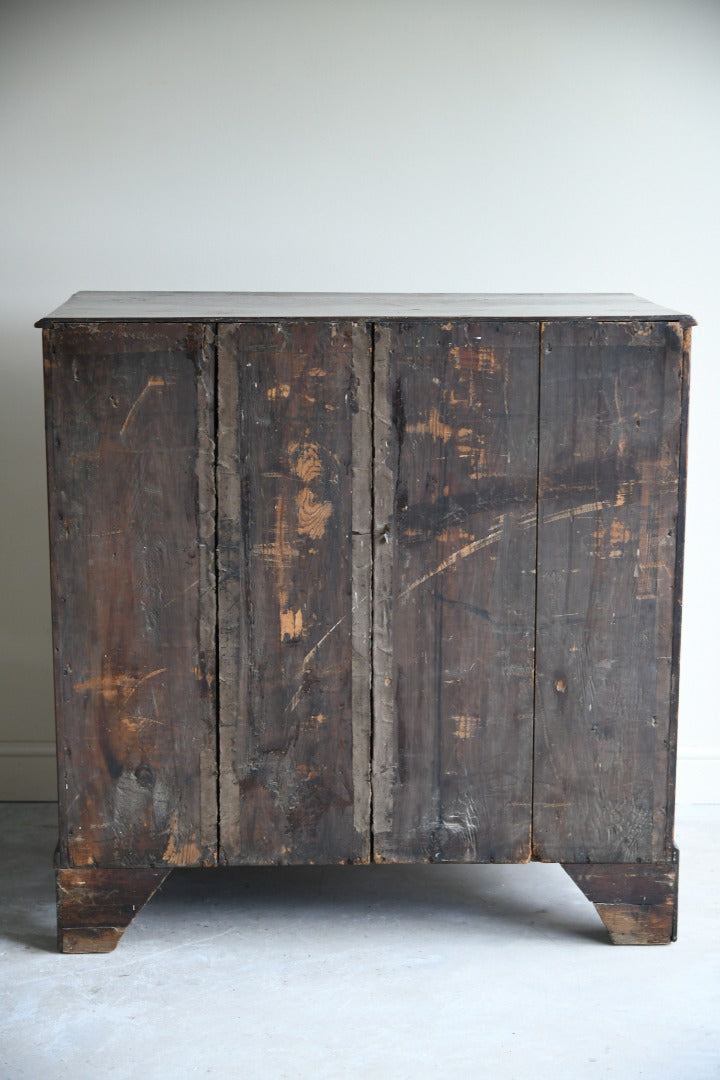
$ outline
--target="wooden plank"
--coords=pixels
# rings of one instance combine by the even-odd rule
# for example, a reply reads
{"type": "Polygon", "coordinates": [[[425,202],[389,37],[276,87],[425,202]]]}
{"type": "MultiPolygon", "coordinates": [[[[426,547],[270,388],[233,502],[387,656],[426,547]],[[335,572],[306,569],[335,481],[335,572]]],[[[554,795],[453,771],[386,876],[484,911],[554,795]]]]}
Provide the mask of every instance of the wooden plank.
{"type": "Polygon", "coordinates": [[[214,558],[214,497],[213,458],[214,340],[201,325],[107,325],[45,332],[45,355],[55,686],[58,736],[61,859],[68,866],[210,865],[216,861],[217,821],[215,769],[214,558]]]}
{"type": "Polygon", "coordinates": [[[684,326],[683,335],[680,429],[680,450],[678,468],[678,505],[675,529],[676,542],[675,555],[673,601],[673,620],[671,662],[671,681],[668,735],[667,786],[667,806],[665,848],[673,851],[674,837],[679,700],[680,659],[681,643],[687,482],[688,432],[691,346],[692,329],[684,326]]]}
{"type": "Polygon", "coordinates": [[[376,320],[421,318],[458,319],[480,318],[545,320],[554,318],[669,319],[692,323],[691,317],[630,294],[578,294],[364,293],[156,292],[79,292],[37,324],[41,326],[63,321],[112,319],[124,321],[158,319],[164,321],[234,322],[243,319],[275,320],[292,319],[333,319],[376,320]]]}
{"type": "Polygon", "coordinates": [[[683,333],[679,324],[632,322],[624,324],[552,324],[544,327],[541,395],[540,494],[534,838],[535,857],[554,861],[626,863],[664,860],[670,849],[667,778],[672,769],[676,700],[671,691],[674,631],[681,426],[683,333]]]}
{"type": "Polygon", "coordinates": [[[565,864],[564,869],[595,907],[609,933],[613,945],[647,945],[668,944],[677,938],[678,854],[674,849],[670,862],[654,864],[565,864]]]}
{"type": "Polygon", "coordinates": [[[169,869],[100,869],[92,867],[83,869],[60,869],[56,870],[58,949],[64,953],[105,953],[113,951],[125,931],[135,916],[161,886],[170,873],[169,869]]]}
{"type": "Polygon", "coordinates": [[[352,504],[352,591],[351,595],[352,653],[351,671],[352,681],[352,760],[354,800],[354,825],[356,833],[362,838],[359,848],[362,862],[369,861],[372,847],[371,824],[371,751],[372,729],[371,676],[372,569],[372,355],[371,329],[366,325],[354,323],[352,327],[352,352],[353,388],[350,403],[352,418],[351,494],[352,504]]]}
{"type": "Polygon", "coordinates": [[[538,324],[487,321],[390,324],[376,326],[375,371],[374,784],[374,858],[385,861],[523,861],[530,855],[539,331],[538,324]]]}
{"type": "Polygon", "coordinates": [[[219,560],[221,820],[221,857],[230,864],[366,861],[369,857],[369,565],[370,493],[369,338],[362,325],[325,323],[259,323],[222,326],[219,330],[219,560]]]}

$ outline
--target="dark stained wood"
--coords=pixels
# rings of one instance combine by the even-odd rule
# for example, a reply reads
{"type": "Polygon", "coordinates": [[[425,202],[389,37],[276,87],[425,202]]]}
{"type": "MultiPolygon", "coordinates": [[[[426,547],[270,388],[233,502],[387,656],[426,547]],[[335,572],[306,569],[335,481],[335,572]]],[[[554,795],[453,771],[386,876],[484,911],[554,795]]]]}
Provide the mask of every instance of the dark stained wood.
{"type": "Polygon", "coordinates": [[[543,331],[540,453],[534,826],[534,857],[563,862],[653,862],[667,860],[671,838],[668,816],[668,775],[672,774],[676,702],[672,672],[677,666],[676,600],[673,589],[679,585],[677,531],[682,494],[678,484],[683,386],[683,331],[678,323],[601,323],[591,326],[575,323],[547,324],[543,331]]]}
{"type": "Polygon", "coordinates": [[[346,322],[230,325],[219,327],[219,559],[221,843],[222,860],[233,864],[367,861],[369,857],[369,630],[370,430],[369,399],[370,343],[366,328],[346,322]]]}
{"type": "Polygon", "coordinates": [[[609,933],[613,945],[648,945],[667,944],[677,939],[678,854],[674,849],[672,861],[652,864],[564,864],[565,870],[595,907],[609,933]]]}
{"type": "Polygon", "coordinates": [[[117,324],[46,331],[45,352],[52,600],[62,862],[69,866],[210,865],[216,861],[217,817],[215,752],[214,483],[213,477],[214,343],[211,331],[195,325],[117,324]]]}
{"type": "Polygon", "coordinates": [[[172,866],[389,861],[559,861],[592,901],[617,943],[662,943],[675,936],[677,876],[673,823],[691,318],[626,294],[599,295],[160,293],[80,293],[42,322],[44,329],[55,677],[60,789],[58,941],[63,952],[108,951],[172,866]]]}
{"type": "Polygon", "coordinates": [[[539,326],[535,323],[482,321],[419,322],[376,326],[375,375],[374,794],[374,854],[382,861],[523,861],[530,856],[536,513],[539,326]]]}
{"type": "Polygon", "coordinates": [[[120,320],[125,321],[156,319],[166,321],[233,322],[243,319],[336,319],[377,320],[418,318],[459,319],[477,318],[547,320],[555,318],[650,319],[656,320],[669,319],[692,325],[691,317],[630,294],[584,294],[340,293],[136,292],[80,292],[35,325],[41,326],[68,321],[120,320]]]}
{"type": "Polygon", "coordinates": [[[171,871],[167,869],[101,869],[89,867],[80,870],[64,868],[56,871],[58,944],[59,951],[65,953],[105,953],[113,951],[125,930],[136,915],[160,887],[171,871]]]}
{"type": "Polygon", "coordinates": [[[671,681],[669,707],[667,790],[667,805],[665,846],[668,851],[673,850],[674,835],[678,728],[680,659],[686,510],[690,368],[691,343],[692,331],[690,327],[684,327],[683,333],[682,374],[680,428],[680,450],[678,466],[678,500],[677,519],[675,528],[676,544],[673,589],[673,632],[671,658],[671,681]]]}

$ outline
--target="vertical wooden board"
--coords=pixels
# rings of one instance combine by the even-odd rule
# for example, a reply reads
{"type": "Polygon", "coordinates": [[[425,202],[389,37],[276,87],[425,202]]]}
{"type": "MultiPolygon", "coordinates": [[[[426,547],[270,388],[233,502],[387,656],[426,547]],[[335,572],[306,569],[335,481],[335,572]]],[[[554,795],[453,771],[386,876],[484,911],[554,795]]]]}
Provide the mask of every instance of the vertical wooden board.
{"type": "Polygon", "coordinates": [[[676,701],[671,697],[674,633],[682,384],[682,328],[676,323],[575,323],[550,323],[543,328],[540,448],[534,850],[537,858],[575,863],[655,861],[670,857],[671,843],[668,827],[669,773],[672,769],[676,701]]]}
{"type": "Polygon", "coordinates": [[[368,334],[361,324],[318,322],[229,324],[219,330],[219,556],[221,857],[230,864],[365,861],[369,858],[369,695],[370,351],[368,334]]]}
{"type": "Polygon", "coordinates": [[[374,854],[378,861],[522,861],[530,856],[539,335],[538,323],[483,320],[468,322],[417,321],[376,326],[375,368],[374,759],[374,854]]]}
{"type": "Polygon", "coordinates": [[[44,332],[55,685],[58,740],[62,864],[105,867],[213,864],[217,849],[214,554],[214,337],[201,324],[91,324],[44,332]]]}
{"type": "Polygon", "coordinates": [[[666,837],[665,849],[675,853],[674,840],[679,694],[685,534],[687,481],[688,429],[692,328],[684,324],[682,331],[683,350],[682,355],[681,397],[679,438],[680,448],[678,467],[678,503],[675,530],[676,537],[673,592],[673,631],[671,657],[671,685],[669,709],[668,746],[666,837]]]}

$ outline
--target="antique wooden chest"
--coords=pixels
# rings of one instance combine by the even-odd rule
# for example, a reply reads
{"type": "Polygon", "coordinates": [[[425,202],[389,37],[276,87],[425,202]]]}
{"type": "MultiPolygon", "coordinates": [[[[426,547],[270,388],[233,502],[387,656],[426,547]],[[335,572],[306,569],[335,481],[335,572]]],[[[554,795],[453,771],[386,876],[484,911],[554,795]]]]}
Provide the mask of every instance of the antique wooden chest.
{"type": "Polygon", "coordinates": [[[593,901],[616,943],[661,943],[675,935],[677,871],[673,821],[690,318],[629,295],[417,295],[80,292],[43,320],[60,822],[57,862],[59,947],[66,952],[107,951],[173,867],[304,863],[557,861],[593,901]]]}

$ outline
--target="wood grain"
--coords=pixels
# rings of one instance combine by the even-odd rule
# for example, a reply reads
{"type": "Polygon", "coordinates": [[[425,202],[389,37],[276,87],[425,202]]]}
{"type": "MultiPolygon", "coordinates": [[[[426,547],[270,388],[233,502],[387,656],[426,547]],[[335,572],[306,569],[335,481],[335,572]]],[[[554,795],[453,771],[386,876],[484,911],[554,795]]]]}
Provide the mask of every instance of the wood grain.
{"type": "Polygon", "coordinates": [[[680,661],[682,620],[687,485],[691,341],[692,333],[691,327],[683,327],[682,375],[681,379],[680,448],[678,467],[678,503],[675,530],[676,541],[673,589],[673,617],[668,735],[667,740],[667,805],[665,847],[667,851],[674,850],[674,838],[679,699],[680,661]]]}
{"type": "Polygon", "coordinates": [[[219,328],[219,554],[221,822],[222,859],[230,863],[295,863],[365,861],[369,858],[369,569],[370,492],[369,339],[365,328],[353,323],[236,324],[219,328]]]}
{"type": "Polygon", "coordinates": [[[86,868],[81,870],[64,868],[56,871],[58,950],[64,953],[105,953],[113,951],[125,930],[135,916],[161,886],[171,872],[167,869],[108,869],[86,868]]]}
{"type": "Polygon", "coordinates": [[[691,319],[628,295],[80,293],[44,321],[54,652],[60,788],[58,936],[63,951],[108,951],[172,866],[387,861],[559,861],[593,902],[616,943],[659,943],[675,938],[677,891],[673,823],[691,319]]]}
{"type": "Polygon", "coordinates": [[[595,907],[609,933],[613,944],[632,945],[646,945],[667,944],[677,939],[678,854],[675,849],[669,862],[654,864],[586,864],[564,865],[565,870],[595,907]]]}
{"type": "Polygon", "coordinates": [[[672,771],[676,704],[671,675],[677,656],[675,587],[679,585],[678,516],[682,500],[678,479],[681,450],[681,404],[683,393],[683,333],[679,324],[632,322],[624,324],[549,324],[544,327],[541,395],[540,500],[534,823],[534,856],[550,861],[627,863],[667,859],[671,838],[668,817],[668,777],[672,771]]]}
{"type": "Polygon", "coordinates": [[[245,318],[262,321],[292,319],[352,320],[423,319],[468,319],[477,318],[546,320],[554,318],[670,319],[692,325],[691,317],[631,294],[579,294],[565,293],[531,294],[455,293],[298,293],[242,292],[86,292],[75,293],[68,301],[36,324],[42,326],[69,321],[98,320],[146,321],[150,319],[209,322],[236,322],[245,318]]]}
{"type": "Polygon", "coordinates": [[[62,862],[68,866],[210,865],[216,861],[217,823],[215,767],[214,560],[214,486],[212,462],[214,374],[213,335],[200,326],[139,324],[90,326],[45,332],[45,355],[54,653],[62,862]]]}
{"type": "Polygon", "coordinates": [[[537,324],[488,321],[397,323],[375,327],[375,389],[374,759],[373,763],[375,859],[391,861],[523,861],[530,853],[537,452],[537,411],[539,332],[537,324]]]}

